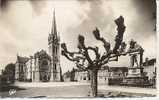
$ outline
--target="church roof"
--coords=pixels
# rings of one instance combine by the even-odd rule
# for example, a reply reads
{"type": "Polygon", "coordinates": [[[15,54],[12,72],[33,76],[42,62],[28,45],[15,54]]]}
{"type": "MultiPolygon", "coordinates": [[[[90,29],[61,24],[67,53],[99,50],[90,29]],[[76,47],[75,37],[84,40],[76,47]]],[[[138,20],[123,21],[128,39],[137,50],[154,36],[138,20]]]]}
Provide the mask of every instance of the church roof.
{"type": "Polygon", "coordinates": [[[42,55],[43,54],[47,54],[47,52],[46,51],[42,49],[42,50],[38,53],[42,55]]]}
{"type": "Polygon", "coordinates": [[[41,51],[35,53],[34,56],[35,58],[40,57],[38,58],[43,58],[47,57],[47,58],[51,59],[51,58],[47,53],[46,51],[42,49],[41,51]]]}
{"type": "Polygon", "coordinates": [[[57,31],[56,22],[55,13],[55,9],[53,13],[53,18],[52,25],[51,34],[55,34],[53,35],[57,36],[57,31]]]}
{"type": "Polygon", "coordinates": [[[26,63],[29,59],[30,58],[26,57],[17,56],[17,62],[22,63],[26,63]]]}
{"type": "Polygon", "coordinates": [[[55,10],[54,9],[52,21],[51,32],[49,35],[48,40],[48,44],[53,43],[51,42],[59,42],[60,38],[60,37],[57,31],[56,18],[55,14],[55,10]],[[57,41],[57,40],[58,40],[59,41],[57,41]]]}

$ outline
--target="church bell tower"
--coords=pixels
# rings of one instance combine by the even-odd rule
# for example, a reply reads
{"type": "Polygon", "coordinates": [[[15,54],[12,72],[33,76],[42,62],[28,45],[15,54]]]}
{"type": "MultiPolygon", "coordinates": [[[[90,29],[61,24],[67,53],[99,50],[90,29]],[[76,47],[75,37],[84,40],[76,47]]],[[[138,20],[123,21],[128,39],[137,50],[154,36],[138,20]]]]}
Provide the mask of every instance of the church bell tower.
{"type": "Polygon", "coordinates": [[[51,74],[50,81],[56,82],[57,81],[61,81],[61,73],[60,58],[60,37],[58,33],[57,32],[56,20],[55,15],[55,9],[53,13],[53,18],[51,32],[49,35],[48,40],[48,44],[49,54],[51,57],[51,74]]]}

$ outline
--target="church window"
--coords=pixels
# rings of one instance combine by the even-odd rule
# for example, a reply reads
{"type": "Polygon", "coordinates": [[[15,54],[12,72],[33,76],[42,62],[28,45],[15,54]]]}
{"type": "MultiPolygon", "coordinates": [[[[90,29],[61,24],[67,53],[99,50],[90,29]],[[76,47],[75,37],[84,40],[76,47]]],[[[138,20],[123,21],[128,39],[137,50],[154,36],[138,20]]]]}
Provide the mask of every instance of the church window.
{"type": "Polygon", "coordinates": [[[56,63],[54,67],[55,69],[56,71],[56,63]]]}
{"type": "Polygon", "coordinates": [[[57,54],[57,47],[55,45],[55,54],[57,54]]]}

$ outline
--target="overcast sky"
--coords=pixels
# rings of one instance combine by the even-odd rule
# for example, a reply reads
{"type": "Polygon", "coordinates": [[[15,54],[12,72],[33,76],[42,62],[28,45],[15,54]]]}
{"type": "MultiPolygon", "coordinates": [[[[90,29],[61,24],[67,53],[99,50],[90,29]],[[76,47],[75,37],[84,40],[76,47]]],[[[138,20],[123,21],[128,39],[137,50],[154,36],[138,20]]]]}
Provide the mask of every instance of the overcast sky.
{"type": "MultiPolygon", "coordinates": [[[[14,0],[8,1],[10,0],[1,0],[0,21],[0,68],[2,68],[7,64],[11,62],[15,62],[17,53],[22,56],[29,56],[42,49],[48,51],[48,36],[51,30],[53,11],[54,7],[56,11],[57,29],[61,37],[61,42],[65,42],[68,46],[68,49],[72,51],[77,50],[77,38],[79,34],[84,35],[86,40],[86,44],[92,46],[96,45],[102,47],[101,43],[96,41],[92,34],[92,30],[97,27],[101,30],[101,35],[114,45],[114,38],[116,34],[116,28],[114,20],[121,15],[125,18],[126,31],[124,35],[124,40],[127,42],[132,38],[136,40],[140,44],[145,48],[144,57],[148,57],[153,58],[156,54],[156,32],[154,31],[155,25],[155,21],[153,17],[153,13],[155,12],[155,4],[154,0],[44,0],[17,0],[19,1],[14,0]]],[[[65,58],[61,56],[61,65],[63,72],[71,69],[75,65],[69,61],[65,58]]],[[[128,61],[121,57],[119,66],[124,66],[128,61]]]]}

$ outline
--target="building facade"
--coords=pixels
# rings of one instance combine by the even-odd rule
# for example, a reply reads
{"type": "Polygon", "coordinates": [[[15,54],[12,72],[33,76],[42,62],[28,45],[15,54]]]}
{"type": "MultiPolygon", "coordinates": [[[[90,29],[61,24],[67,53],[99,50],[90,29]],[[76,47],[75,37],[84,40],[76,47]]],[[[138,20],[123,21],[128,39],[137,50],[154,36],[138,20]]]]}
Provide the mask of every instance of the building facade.
{"type": "Polygon", "coordinates": [[[89,82],[90,80],[90,76],[88,72],[89,71],[85,71],[77,70],[75,73],[75,78],[74,76],[75,79],[74,80],[78,82],[89,82]]]}
{"type": "Polygon", "coordinates": [[[151,59],[146,58],[144,63],[143,64],[145,74],[148,78],[149,82],[154,85],[156,84],[156,74],[157,76],[156,69],[156,59],[155,58],[151,59]]]}
{"type": "MultiPolygon", "coordinates": [[[[128,72],[128,67],[116,67],[102,66],[100,70],[98,70],[98,74],[97,78],[98,80],[98,84],[111,84],[111,83],[115,81],[113,80],[119,79],[123,79],[125,76],[126,78],[126,76],[128,72]]],[[[80,82],[90,82],[90,73],[89,75],[88,71],[85,71],[77,69],[74,71],[74,77],[73,81],[80,82]]],[[[69,79],[73,76],[70,75],[66,77],[64,77],[64,80],[71,81],[73,80],[67,80],[69,79]]],[[[123,80],[118,80],[121,81],[123,80]]],[[[66,76],[65,74],[64,76],[66,76]]]]}
{"type": "Polygon", "coordinates": [[[60,64],[60,37],[58,33],[57,32],[56,22],[55,15],[55,10],[53,16],[52,27],[51,32],[48,37],[48,49],[49,53],[48,53],[44,50],[37,52],[32,56],[28,57],[19,57],[21,56],[17,55],[17,60],[15,66],[16,64],[15,76],[16,80],[23,81],[31,81],[40,82],[38,81],[45,82],[52,81],[54,82],[61,81],[62,76],[62,72],[60,64]]]}
{"type": "Polygon", "coordinates": [[[98,77],[97,77],[99,85],[100,84],[108,84],[109,77],[110,75],[109,71],[109,67],[108,66],[105,66],[101,67],[101,68],[98,72],[98,77]]]}
{"type": "Polygon", "coordinates": [[[26,80],[26,76],[27,72],[26,74],[27,69],[26,62],[30,59],[27,57],[21,57],[17,55],[17,60],[15,64],[15,79],[19,79],[17,80],[22,81],[26,80]]]}

